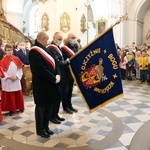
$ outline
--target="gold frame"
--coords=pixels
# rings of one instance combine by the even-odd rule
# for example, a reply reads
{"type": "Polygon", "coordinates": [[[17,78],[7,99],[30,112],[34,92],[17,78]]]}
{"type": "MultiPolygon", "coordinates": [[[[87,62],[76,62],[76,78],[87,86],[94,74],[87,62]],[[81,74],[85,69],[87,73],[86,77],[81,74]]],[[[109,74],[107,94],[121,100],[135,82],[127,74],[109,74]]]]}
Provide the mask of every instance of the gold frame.
{"type": "Polygon", "coordinates": [[[41,30],[44,31],[48,31],[49,29],[49,18],[47,14],[48,13],[44,13],[42,16],[41,21],[41,30]]]}
{"type": "Polygon", "coordinates": [[[3,36],[3,24],[0,23],[0,35],[3,36]]]}
{"type": "Polygon", "coordinates": [[[103,19],[99,20],[97,20],[96,23],[96,35],[100,35],[102,32],[106,30],[107,26],[107,20],[103,19]]]}
{"type": "Polygon", "coordinates": [[[69,31],[70,29],[70,17],[65,11],[60,17],[60,30],[65,33],[69,31]]]}
{"type": "Polygon", "coordinates": [[[81,16],[80,23],[80,29],[83,34],[85,31],[87,31],[87,28],[86,21],[87,23],[86,18],[84,14],[81,16]]]}

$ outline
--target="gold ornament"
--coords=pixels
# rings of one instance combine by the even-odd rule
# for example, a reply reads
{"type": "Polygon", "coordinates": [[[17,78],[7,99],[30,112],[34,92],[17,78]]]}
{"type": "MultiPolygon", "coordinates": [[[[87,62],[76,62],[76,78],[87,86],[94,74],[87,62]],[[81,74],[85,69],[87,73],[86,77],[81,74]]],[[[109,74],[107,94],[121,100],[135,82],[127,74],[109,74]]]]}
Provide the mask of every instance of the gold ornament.
{"type": "Polygon", "coordinates": [[[70,30],[70,17],[69,16],[65,11],[60,18],[60,30],[64,32],[66,32],[70,30]]]}

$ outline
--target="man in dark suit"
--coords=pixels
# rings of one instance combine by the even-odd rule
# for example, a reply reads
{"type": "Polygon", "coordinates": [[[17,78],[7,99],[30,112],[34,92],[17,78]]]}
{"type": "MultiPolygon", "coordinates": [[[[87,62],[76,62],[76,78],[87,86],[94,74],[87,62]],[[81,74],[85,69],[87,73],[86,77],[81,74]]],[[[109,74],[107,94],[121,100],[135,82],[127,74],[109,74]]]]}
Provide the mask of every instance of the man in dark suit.
{"type": "Polygon", "coordinates": [[[22,62],[24,64],[23,69],[23,75],[21,80],[22,90],[24,94],[24,95],[28,96],[31,92],[32,94],[32,85],[30,82],[30,86],[28,82],[29,78],[31,81],[31,74],[29,62],[28,58],[29,54],[29,50],[26,48],[26,44],[25,42],[21,42],[20,44],[19,42],[19,50],[17,51],[14,49],[15,54],[22,62]],[[28,69],[28,76],[26,76],[26,73],[25,73],[28,69]]]}
{"type": "MultiPolygon", "coordinates": [[[[63,108],[66,113],[73,114],[73,112],[78,112],[78,110],[73,107],[72,104],[71,97],[72,99],[73,86],[74,80],[71,74],[69,67],[65,67],[67,68],[64,68],[65,76],[64,74],[65,80],[64,78],[65,82],[63,82],[62,87],[62,102],[63,108]]],[[[66,43],[64,43],[72,52],[76,53],[79,49],[79,45],[77,44],[77,40],[75,34],[71,33],[69,33],[67,39],[66,38],[66,43]]],[[[67,53],[69,52],[67,51],[62,47],[62,51],[63,57],[65,60],[70,58],[71,57],[71,53],[67,53]]]]}
{"type": "Polygon", "coordinates": [[[26,43],[22,42],[21,45],[20,49],[16,52],[16,56],[20,58],[20,59],[24,65],[29,65],[28,54],[29,56],[29,51],[26,47],[26,43]]]}
{"type": "Polygon", "coordinates": [[[33,94],[35,105],[35,112],[36,130],[37,134],[45,138],[49,138],[53,133],[49,128],[49,117],[51,112],[51,108],[53,104],[59,101],[60,101],[60,96],[57,84],[58,83],[60,82],[60,76],[57,72],[57,70],[54,59],[46,52],[46,48],[45,47],[49,38],[47,34],[43,32],[41,32],[37,35],[37,39],[35,41],[35,45],[30,49],[29,56],[29,60],[32,74],[33,94]]]}
{"type": "MultiPolygon", "coordinates": [[[[47,46],[47,51],[54,59],[60,70],[61,74],[61,82],[58,84],[61,97],[62,97],[62,82],[66,82],[64,80],[64,68],[67,67],[68,67],[69,62],[63,58],[60,46],[63,39],[63,38],[60,32],[55,32],[53,37],[53,41],[47,46]]],[[[60,121],[64,121],[66,119],[59,117],[58,113],[59,113],[60,102],[59,102],[54,105],[52,113],[50,117],[50,121],[56,124],[60,124],[62,122],[60,121]]]]}

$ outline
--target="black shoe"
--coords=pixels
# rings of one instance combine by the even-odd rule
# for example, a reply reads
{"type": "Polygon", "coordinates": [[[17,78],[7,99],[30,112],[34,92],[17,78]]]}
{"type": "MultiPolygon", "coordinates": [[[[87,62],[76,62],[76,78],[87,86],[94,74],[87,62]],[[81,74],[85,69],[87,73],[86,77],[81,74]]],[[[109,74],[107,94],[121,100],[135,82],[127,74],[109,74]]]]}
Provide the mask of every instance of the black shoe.
{"type": "Polygon", "coordinates": [[[44,138],[49,138],[50,136],[47,132],[43,131],[44,132],[40,132],[36,134],[44,138]]]}
{"type": "Polygon", "coordinates": [[[50,119],[51,122],[55,124],[61,124],[61,122],[56,118],[52,118],[54,119],[50,119]]]}
{"type": "Polygon", "coordinates": [[[67,108],[63,110],[65,111],[65,112],[69,114],[73,114],[73,111],[68,108],[67,108]]]}
{"type": "Polygon", "coordinates": [[[65,119],[58,116],[56,116],[56,119],[60,121],[65,121],[65,119]]]}
{"type": "Polygon", "coordinates": [[[13,111],[9,111],[9,116],[12,116],[13,115],[13,111]]]}
{"type": "Polygon", "coordinates": [[[23,111],[25,110],[20,110],[21,113],[25,112],[23,111]]]}
{"type": "Polygon", "coordinates": [[[47,134],[52,135],[55,133],[49,129],[47,129],[46,132],[47,134]]]}
{"type": "Polygon", "coordinates": [[[74,112],[78,112],[78,110],[72,107],[70,108],[69,109],[74,112]]]}

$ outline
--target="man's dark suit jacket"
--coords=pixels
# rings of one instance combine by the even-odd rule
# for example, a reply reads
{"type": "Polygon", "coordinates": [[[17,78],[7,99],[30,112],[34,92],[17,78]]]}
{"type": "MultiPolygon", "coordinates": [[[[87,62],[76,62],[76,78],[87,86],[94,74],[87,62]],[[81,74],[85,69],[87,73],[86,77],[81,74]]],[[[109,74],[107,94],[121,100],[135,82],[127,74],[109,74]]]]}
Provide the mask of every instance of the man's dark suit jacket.
{"type": "MultiPolygon", "coordinates": [[[[55,75],[58,74],[56,70],[54,70],[52,66],[38,51],[34,50],[30,50],[29,55],[29,59],[32,75],[33,92],[34,100],[36,105],[43,106],[51,104],[53,104],[56,102],[60,101],[60,95],[58,89],[58,85],[55,83],[56,81],[55,75]]],[[[44,46],[43,46],[38,42],[36,40],[35,45],[41,48],[46,51],[44,46]]]]}
{"type": "Polygon", "coordinates": [[[29,65],[28,54],[29,56],[29,51],[30,50],[26,49],[26,56],[23,52],[21,48],[20,50],[16,52],[16,56],[19,57],[19,58],[22,62],[23,64],[28,65],[29,65]]]}

